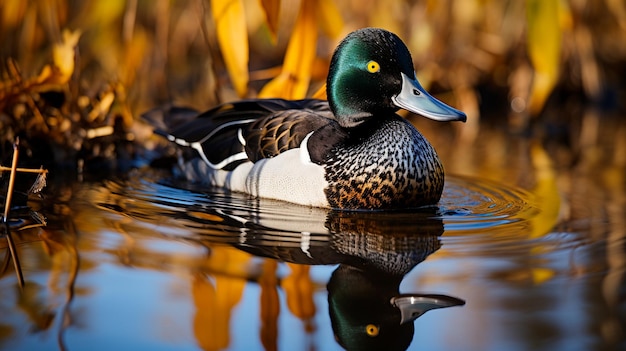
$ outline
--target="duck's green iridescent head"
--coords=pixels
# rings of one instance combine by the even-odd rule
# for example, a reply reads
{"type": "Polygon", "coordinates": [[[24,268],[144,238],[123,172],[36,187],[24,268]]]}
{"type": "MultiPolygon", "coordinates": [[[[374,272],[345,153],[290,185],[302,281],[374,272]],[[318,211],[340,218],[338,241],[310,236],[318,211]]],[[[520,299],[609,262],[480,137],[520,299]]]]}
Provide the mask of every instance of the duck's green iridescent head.
{"type": "Polygon", "coordinates": [[[401,108],[439,121],[465,121],[465,114],[435,99],[422,88],[416,77],[410,52],[398,36],[386,30],[375,28],[365,28],[350,33],[338,46],[331,61],[327,83],[328,100],[333,111],[342,126],[347,128],[357,126],[371,117],[380,114],[392,113],[401,108]]]}

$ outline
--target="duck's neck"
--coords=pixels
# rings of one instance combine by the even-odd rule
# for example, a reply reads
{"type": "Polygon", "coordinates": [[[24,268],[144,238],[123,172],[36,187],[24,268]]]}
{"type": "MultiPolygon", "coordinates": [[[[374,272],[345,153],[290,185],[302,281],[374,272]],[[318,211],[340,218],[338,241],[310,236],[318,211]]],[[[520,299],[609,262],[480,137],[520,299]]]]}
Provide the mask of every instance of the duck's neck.
{"type": "Polygon", "coordinates": [[[344,86],[345,82],[337,81],[331,84],[328,89],[328,101],[331,108],[340,125],[344,128],[351,128],[356,127],[379,115],[393,114],[398,110],[389,103],[381,103],[380,96],[375,100],[367,95],[367,92],[352,88],[351,90],[344,86]]]}
{"type": "Polygon", "coordinates": [[[394,113],[386,114],[371,116],[365,119],[358,124],[352,126],[348,128],[344,127],[344,128],[350,137],[351,140],[356,141],[364,139],[369,137],[375,133],[382,125],[396,118],[400,118],[394,113]]]}

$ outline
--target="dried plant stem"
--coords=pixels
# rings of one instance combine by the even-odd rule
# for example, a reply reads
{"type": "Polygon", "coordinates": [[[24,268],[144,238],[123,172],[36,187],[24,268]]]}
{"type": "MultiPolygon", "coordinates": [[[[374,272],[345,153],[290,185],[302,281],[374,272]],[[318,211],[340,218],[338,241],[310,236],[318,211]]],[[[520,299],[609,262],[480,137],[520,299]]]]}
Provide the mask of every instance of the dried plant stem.
{"type": "Polygon", "coordinates": [[[18,150],[19,142],[19,138],[17,138],[13,146],[14,150],[11,168],[11,171],[5,204],[3,222],[5,229],[8,245],[14,265],[20,288],[24,287],[24,280],[15,245],[12,238],[8,221],[8,218],[10,207],[17,168],[17,162],[19,154],[18,150]]]}
{"type": "MultiPolygon", "coordinates": [[[[16,172],[27,173],[35,173],[44,174],[48,172],[48,170],[44,169],[39,169],[19,168],[15,168],[16,172]]],[[[4,172],[11,171],[12,169],[12,167],[10,167],[0,166],[0,172],[4,172]]]]}
{"type": "Polygon", "coordinates": [[[4,215],[3,220],[6,224],[8,221],[8,216],[10,208],[15,180],[15,176],[17,169],[17,162],[19,154],[18,145],[19,147],[19,137],[14,143],[13,147],[14,151],[13,155],[12,164],[10,170],[10,175],[5,204],[4,215]]]}

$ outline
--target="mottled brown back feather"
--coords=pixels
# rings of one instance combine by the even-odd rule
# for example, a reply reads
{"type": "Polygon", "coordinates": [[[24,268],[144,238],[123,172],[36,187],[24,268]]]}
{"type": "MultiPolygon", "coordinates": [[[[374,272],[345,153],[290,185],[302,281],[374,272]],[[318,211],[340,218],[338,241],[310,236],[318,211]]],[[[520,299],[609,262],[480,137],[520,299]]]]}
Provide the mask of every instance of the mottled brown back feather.
{"type": "MultiPolygon", "coordinates": [[[[245,149],[248,155],[249,159],[255,162],[263,158],[269,158],[293,148],[299,147],[306,136],[312,131],[325,130],[341,130],[335,120],[310,109],[298,110],[292,109],[273,113],[265,118],[259,119],[252,123],[244,132],[244,136],[247,142],[245,149]],[[327,126],[335,126],[331,129],[327,126]]],[[[319,148],[314,145],[314,143],[309,143],[309,150],[314,147],[316,156],[315,162],[320,163],[322,159],[319,148]]],[[[321,153],[326,152],[335,144],[327,146],[321,153]]],[[[329,142],[332,138],[328,137],[329,142]]]]}

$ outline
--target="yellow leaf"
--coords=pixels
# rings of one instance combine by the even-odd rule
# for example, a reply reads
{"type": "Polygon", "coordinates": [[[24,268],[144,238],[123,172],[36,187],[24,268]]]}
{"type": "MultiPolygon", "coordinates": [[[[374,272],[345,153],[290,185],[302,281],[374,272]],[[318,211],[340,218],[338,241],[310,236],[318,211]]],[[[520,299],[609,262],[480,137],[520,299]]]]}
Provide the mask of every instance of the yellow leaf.
{"type": "Polygon", "coordinates": [[[261,0],[261,6],[264,10],[267,21],[268,26],[272,34],[274,41],[277,35],[279,15],[281,2],[280,0],[261,0]]]}
{"type": "Polygon", "coordinates": [[[293,32],[288,45],[283,65],[282,72],[265,86],[259,94],[261,98],[280,97],[287,99],[300,99],[305,97],[307,92],[311,76],[312,68],[316,53],[317,39],[317,30],[315,18],[315,7],[316,1],[312,0],[303,0],[300,9],[293,32]]]}
{"type": "Polygon", "coordinates": [[[49,65],[45,65],[42,69],[38,76],[34,79],[34,83],[32,84],[37,85],[42,84],[47,81],[52,79],[53,75],[54,75],[52,67],[49,65]]]}
{"type": "Polygon", "coordinates": [[[326,84],[324,84],[313,94],[312,98],[316,99],[325,100],[327,99],[326,84]]]}
{"type": "Polygon", "coordinates": [[[68,81],[73,73],[74,69],[74,64],[75,48],[81,35],[79,30],[72,32],[66,29],[62,34],[62,39],[61,43],[55,44],[52,52],[54,65],[60,74],[57,83],[62,84],[68,81]]]}
{"type": "Polygon", "coordinates": [[[527,39],[528,51],[531,62],[535,71],[529,104],[529,109],[532,114],[536,114],[540,112],[545,102],[558,80],[561,48],[561,32],[559,24],[559,0],[527,0],[527,39]]]}
{"type": "Polygon", "coordinates": [[[249,49],[245,15],[242,0],[211,0],[212,12],[216,27],[218,42],[230,77],[237,94],[242,97],[246,95],[247,91],[247,86],[249,78],[248,67],[249,49]]]}
{"type": "Polygon", "coordinates": [[[258,96],[260,98],[288,98],[287,90],[289,85],[289,76],[283,72],[266,84],[259,93],[258,96]]]}
{"type": "Polygon", "coordinates": [[[337,7],[335,2],[330,0],[317,0],[317,7],[316,5],[317,12],[318,22],[320,26],[326,35],[332,38],[337,38],[341,33],[344,25],[342,17],[337,7]]]}
{"type": "Polygon", "coordinates": [[[71,77],[73,73],[75,64],[75,48],[81,35],[79,30],[72,32],[68,30],[64,30],[62,34],[62,41],[54,45],[52,49],[53,62],[52,65],[45,65],[40,73],[31,83],[35,85],[45,85],[43,84],[60,85],[65,84],[71,77]]]}

